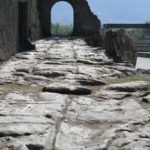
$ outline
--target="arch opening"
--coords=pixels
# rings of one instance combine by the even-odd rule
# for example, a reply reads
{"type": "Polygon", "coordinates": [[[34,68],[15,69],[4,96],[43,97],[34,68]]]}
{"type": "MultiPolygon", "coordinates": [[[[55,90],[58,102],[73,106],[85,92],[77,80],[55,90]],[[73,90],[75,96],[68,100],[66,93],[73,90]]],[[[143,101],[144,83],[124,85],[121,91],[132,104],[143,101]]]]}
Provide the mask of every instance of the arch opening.
{"type": "Polygon", "coordinates": [[[51,36],[60,36],[58,37],[65,36],[71,36],[73,34],[74,26],[74,10],[72,6],[72,5],[67,2],[63,1],[60,1],[55,3],[50,11],[50,28],[51,36]]]}

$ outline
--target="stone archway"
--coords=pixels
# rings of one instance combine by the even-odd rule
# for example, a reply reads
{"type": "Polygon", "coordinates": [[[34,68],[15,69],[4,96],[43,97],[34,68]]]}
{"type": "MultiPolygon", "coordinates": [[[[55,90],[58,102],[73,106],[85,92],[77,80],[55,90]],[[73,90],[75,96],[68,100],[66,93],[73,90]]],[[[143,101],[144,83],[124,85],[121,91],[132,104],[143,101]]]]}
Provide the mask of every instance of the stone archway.
{"type": "Polygon", "coordinates": [[[74,23],[73,36],[86,36],[95,34],[99,34],[100,30],[100,22],[96,15],[94,15],[91,11],[87,1],[85,0],[39,0],[38,2],[38,6],[40,22],[40,31],[41,37],[47,37],[51,36],[50,29],[50,27],[51,23],[50,18],[51,13],[50,15],[51,10],[55,3],[62,1],[68,2],[72,7],[74,11],[74,23]]]}
{"type": "Polygon", "coordinates": [[[52,36],[58,36],[65,37],[72,36],[72,35],[74,28],[74,10],[72,6],[72,4],[71,6],[68,2],[60,1],[62,2],[58,1],[60,2],[56,2],[53,6],[50,13],[50,32],[52,36]],[[66,10],[68,11],[63,11],[66,10]],[[59,9],[59,13],[58,11],[59,9]],[[63,16],[62,14],[63,12],[63,16]]]}

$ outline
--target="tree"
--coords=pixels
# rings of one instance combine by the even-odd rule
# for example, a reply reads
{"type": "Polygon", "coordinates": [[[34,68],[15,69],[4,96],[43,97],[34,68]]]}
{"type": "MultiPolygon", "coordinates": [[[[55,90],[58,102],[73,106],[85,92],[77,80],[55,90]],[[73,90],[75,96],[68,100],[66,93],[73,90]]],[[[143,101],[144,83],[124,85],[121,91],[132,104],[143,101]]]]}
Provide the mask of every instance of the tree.
{"type": "MultiPolygon", "coordinates": [[[[142,40],[145,39],[150,38],[150,29],[136,29],[133,36],[133,40],[136,41],[142,40]]],[[[150,24],[150,22],[146,22],[146,24],[150,24]]]]}
{"type": "Polygon", "coordinates": [[[56,24],[52,24],[51,29],[51,33],[54,35],[70,35],[72,32],[73,25],[72,24],[68,25],[62,25],[58,23],[54,23],[56,24]]]}

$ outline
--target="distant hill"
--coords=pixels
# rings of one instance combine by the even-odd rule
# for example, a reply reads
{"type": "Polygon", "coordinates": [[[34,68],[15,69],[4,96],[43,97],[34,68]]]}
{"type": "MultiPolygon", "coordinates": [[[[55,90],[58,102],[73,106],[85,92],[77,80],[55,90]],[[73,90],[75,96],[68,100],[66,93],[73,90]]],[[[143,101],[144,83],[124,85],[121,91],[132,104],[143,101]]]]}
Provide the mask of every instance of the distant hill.
{"type": "MultiPolygon", "coordinates": [[[[93,12],[99,17],[103,24],[104,23],[143,23],[149,20],[150,20],[150,0],[88,0],[90,6],[93,12]]],[[[68,9],[65,2],[60,2],[61,4],[57,6],[54,12],[54,14],[53,18],[54,22],[60,22],[63,24],[69,24],[72,22],[73,12],[72,13],[72,8],[68,9]]]]}

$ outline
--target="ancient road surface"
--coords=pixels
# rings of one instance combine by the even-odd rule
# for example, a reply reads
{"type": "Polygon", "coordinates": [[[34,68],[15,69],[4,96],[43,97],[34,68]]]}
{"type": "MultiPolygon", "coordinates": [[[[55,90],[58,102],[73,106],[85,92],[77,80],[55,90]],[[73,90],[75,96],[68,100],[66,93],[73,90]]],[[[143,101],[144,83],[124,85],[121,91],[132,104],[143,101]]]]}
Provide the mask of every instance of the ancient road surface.
{"type": "Polygon", "coordinates": [[[150,92],[148,92],[150,86],[149,82],[143,81],[137,81],[133,83],[108,84],[113,78],[124,77],[135,74],[135,70],[122,64],[116,64],[105,56],[104,50],[100,48],[94,48],[87,46],[83,39],[54,39],[46,40],[41,40],[36,42],[37,51],[20,53],[13,57],[2,65],[0,69],[0,150],[150,150],[150,92]]]}

